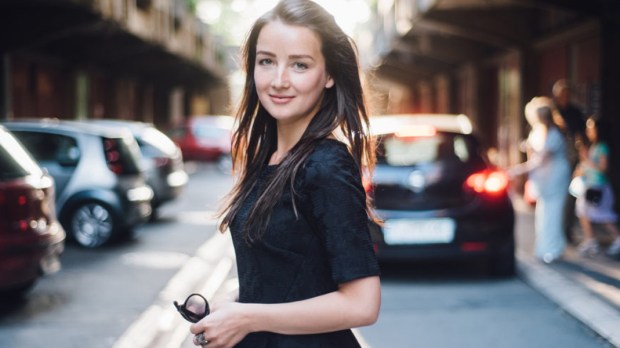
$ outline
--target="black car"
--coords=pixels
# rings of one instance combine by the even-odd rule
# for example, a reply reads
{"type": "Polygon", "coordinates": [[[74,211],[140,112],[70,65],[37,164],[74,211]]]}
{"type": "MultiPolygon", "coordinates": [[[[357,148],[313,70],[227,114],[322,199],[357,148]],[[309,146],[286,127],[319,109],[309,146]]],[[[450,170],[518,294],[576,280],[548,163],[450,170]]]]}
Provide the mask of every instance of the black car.
{"type": "Polygon", "coordinates": [[[514,210],[507,190],[509,182],[507,175],[490,164],[485,149],[474,135],[468,118],[463,115],[399,115],[395,116],[377,116],[371,120],[371,130],[376,135],[377,147],[377,164],[372,178],[367,188],[374,202],[378,218],[385,220],[381,226],[371,229],[379,260],[422,260],[478,257],[487,259],[490,274],[500,276],[511,276],[515,271],[514,210]]]}
{"type": "Polygon", "coordinates": [[[93,248],[99,247],[115,239],[130,236],[134,227],[147,221],[150,216],[153,191],[145,182],[144,174],[140,165],[141,154],[135,139],[129,130],[71,121],[52,119],[3,121],[3,123],[25,146],[41,167],[45,168],[54,179],[56,184],[56,206],[59,219],[71,240],[84,247],[93,248]]]}

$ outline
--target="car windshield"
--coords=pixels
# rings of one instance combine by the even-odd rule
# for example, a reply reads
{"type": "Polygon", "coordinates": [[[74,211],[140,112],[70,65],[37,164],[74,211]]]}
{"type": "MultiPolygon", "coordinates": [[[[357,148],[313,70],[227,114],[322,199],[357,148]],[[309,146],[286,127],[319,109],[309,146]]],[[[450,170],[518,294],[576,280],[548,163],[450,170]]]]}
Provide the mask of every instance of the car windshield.
{"type": "Polygon", "coordinates": [[[395,134],[388,134],[380,137],[377,150],[377,160],[378,164],[386,164],[392,166],[412,166],[425,163],[440,161],[456,162],[465,163],[470,162],[474,153],[474,145],[469,137],[464,135],[448,133],[439,133],[432,136],[399,136],[395,134]]]}
{"type": "Polygon", "coordinates": [[[36,175],[42,175],[42,172],[40,168],[32,158],[14,138],[13,136],[6,132],[0,131],[0,179],[4,180],[16,178],[31,174],[36,175]]]}

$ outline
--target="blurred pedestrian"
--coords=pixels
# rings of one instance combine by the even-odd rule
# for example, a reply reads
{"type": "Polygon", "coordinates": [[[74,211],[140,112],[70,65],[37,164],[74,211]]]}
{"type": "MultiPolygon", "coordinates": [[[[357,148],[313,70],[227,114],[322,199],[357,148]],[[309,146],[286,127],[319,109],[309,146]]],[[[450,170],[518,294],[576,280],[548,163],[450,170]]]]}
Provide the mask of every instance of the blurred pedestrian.
{"type": "Polygon", "coordinates": [[[238,127],[233,138],[233,157],[237,174],[237,181],[224,208],[220,230],[230,229],[237,258],[239,288],[235,301],[217,303],[212,306],[211,314],[190,327],[191,333],[208,341],[208,347],[360,347],[350,328],[369,325],[376,321],[380,305],[379,269],[368,230],[370,212],[361,178],[362,168],[372,167],[375,161],[372,143],[366,132],[368,121],[355,45],[337,25],[333,17],[315,2],[306,0],[283,0],[255,22],[242,49],[244,66],[247,72],[243,94],[237,114],[238,127]]]}
{"type": "Polygon", "coordinates": [[[607,143],[608,139],[606,131],[608,127],[601,126],[602,122],[589,117],[586,124],[586,134],[591,145],[588,149],[584,147],[580,152],[580,162],[576,174],[582,176],[585,190],[577,197],[575,211],[581,225],[584,239],[577,248],[582,255],[589,256],[598,253],[600,249],[599,244],[594,235],[592,223],[602,224],[612,237],[613,241],[607,250],[607,254],[611,256],[620,256],[620,232],[616,224],[618,217],[613,209],[614,203],[614,195],[607,175],[609,152],[607,143]]]}
{"type": "MultiPolygon", "coordinates": [[[[574,172],[579,161],[578,148],[587,144],[587,138],[585,134],[585,116],[581,109],[571,101],[571,89],[567,79],[560,79],[554,83],[552,89],[553,99],[557,114],[555,120],[567,138],[568,146],[568,154],[572,172],[574,172]]],[[[575,219],[575,197],[567,193],[567,198],[564,213],[564,222],[565,234],[568,240],[572,242],[572,229],[575,219]]]]}
{"type": "Polygon", "coordinates": [[[527,174],[537,197],[535,212],[535,256],[546,263],[553,262],[563,255],[566,244],[564,232],[562,227],[563,211],[571,175],[570,167],[567,155],[566,142],[565,138],[553,121],[552,104],[551,99],[544,97],[535,97],[525,106],[525,115],[531,127],[527,142],[530,156],[527,161],[515,166],[507,172],[512,176],[527,174]]]}
{"type": "Polygon", "coordinates": [[[575,156],[571,158],[573,168],[579,160],[576,151],[576,146],[588,141],[585,132],[585,123],[586,119],[582,110],[571,101],[571,90],[568,81],[564,79],[560,79],[554,83],[552,90],[553,96],[553,101],[558,114],[555,120],[561,130],[563,130],[568,138],[569,148],[569,152],[574,152],[575,156]]]}

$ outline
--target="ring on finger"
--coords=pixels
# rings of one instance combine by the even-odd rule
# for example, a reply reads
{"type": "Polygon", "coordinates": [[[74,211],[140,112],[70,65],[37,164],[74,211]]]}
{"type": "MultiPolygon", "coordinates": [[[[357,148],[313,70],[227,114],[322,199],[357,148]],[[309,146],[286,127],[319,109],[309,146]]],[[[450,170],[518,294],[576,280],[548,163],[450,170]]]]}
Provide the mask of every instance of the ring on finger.
{"type": "Polygon", "coordinates": [[[197,343],[202,346],[206,345],[210,342],[204,337],[204,333],[201,333],[196,335],[195,334],[194,341],[197,343]]]}

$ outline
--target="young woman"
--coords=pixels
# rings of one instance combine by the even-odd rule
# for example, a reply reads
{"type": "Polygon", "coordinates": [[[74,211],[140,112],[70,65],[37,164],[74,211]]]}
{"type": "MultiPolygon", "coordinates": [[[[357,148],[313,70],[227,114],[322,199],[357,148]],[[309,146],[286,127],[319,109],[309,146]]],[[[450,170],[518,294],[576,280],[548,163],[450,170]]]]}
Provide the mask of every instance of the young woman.
{"type": "Polygon", "coordinates": [[[233,156],[239,176],[223,214],[221,230],[230,229],[237,258],[239,289],[236,301],[214,304],[210,315],[190,327],[195,344],[211,347],[360,347],[350,329],[375,323],[380,305],[379,269],[373,250],[367,226],[370,212],[360,174],[374,164],[373,149],[367,133],[368,120],[354,44],[337,25],[331,15],[314,2],[306,0],[284,0],[255,23],[242,50],[247,75],[243,97],[237,114],[238,127],[233,140],[233,156]]]}
{"type": "Polygon", "coordinates": [[[603,132],[606,128],[601,126],[595,119],[589,118],[586,123],[586,135],[591,145],[587,150],[584,146],[580,151],[580,162],[575,173],[582,176],[585,186],[597,190],[601,194],[600,199],[595,201],[588,201],[585,192],[576,199],[575,213],[579,219],[585,240],[578,246],[578,251],[585,256],[592,256],[600,251],[599,244],[595,238],[592,223],[602,224],[611,235],[614,240],[607,250],[609,256],[620,256],[620,232],[616,224],[618,217],[614,210],[614,195],[607,176],[609,149],[606,142],[608,141],[603,132]]]}

